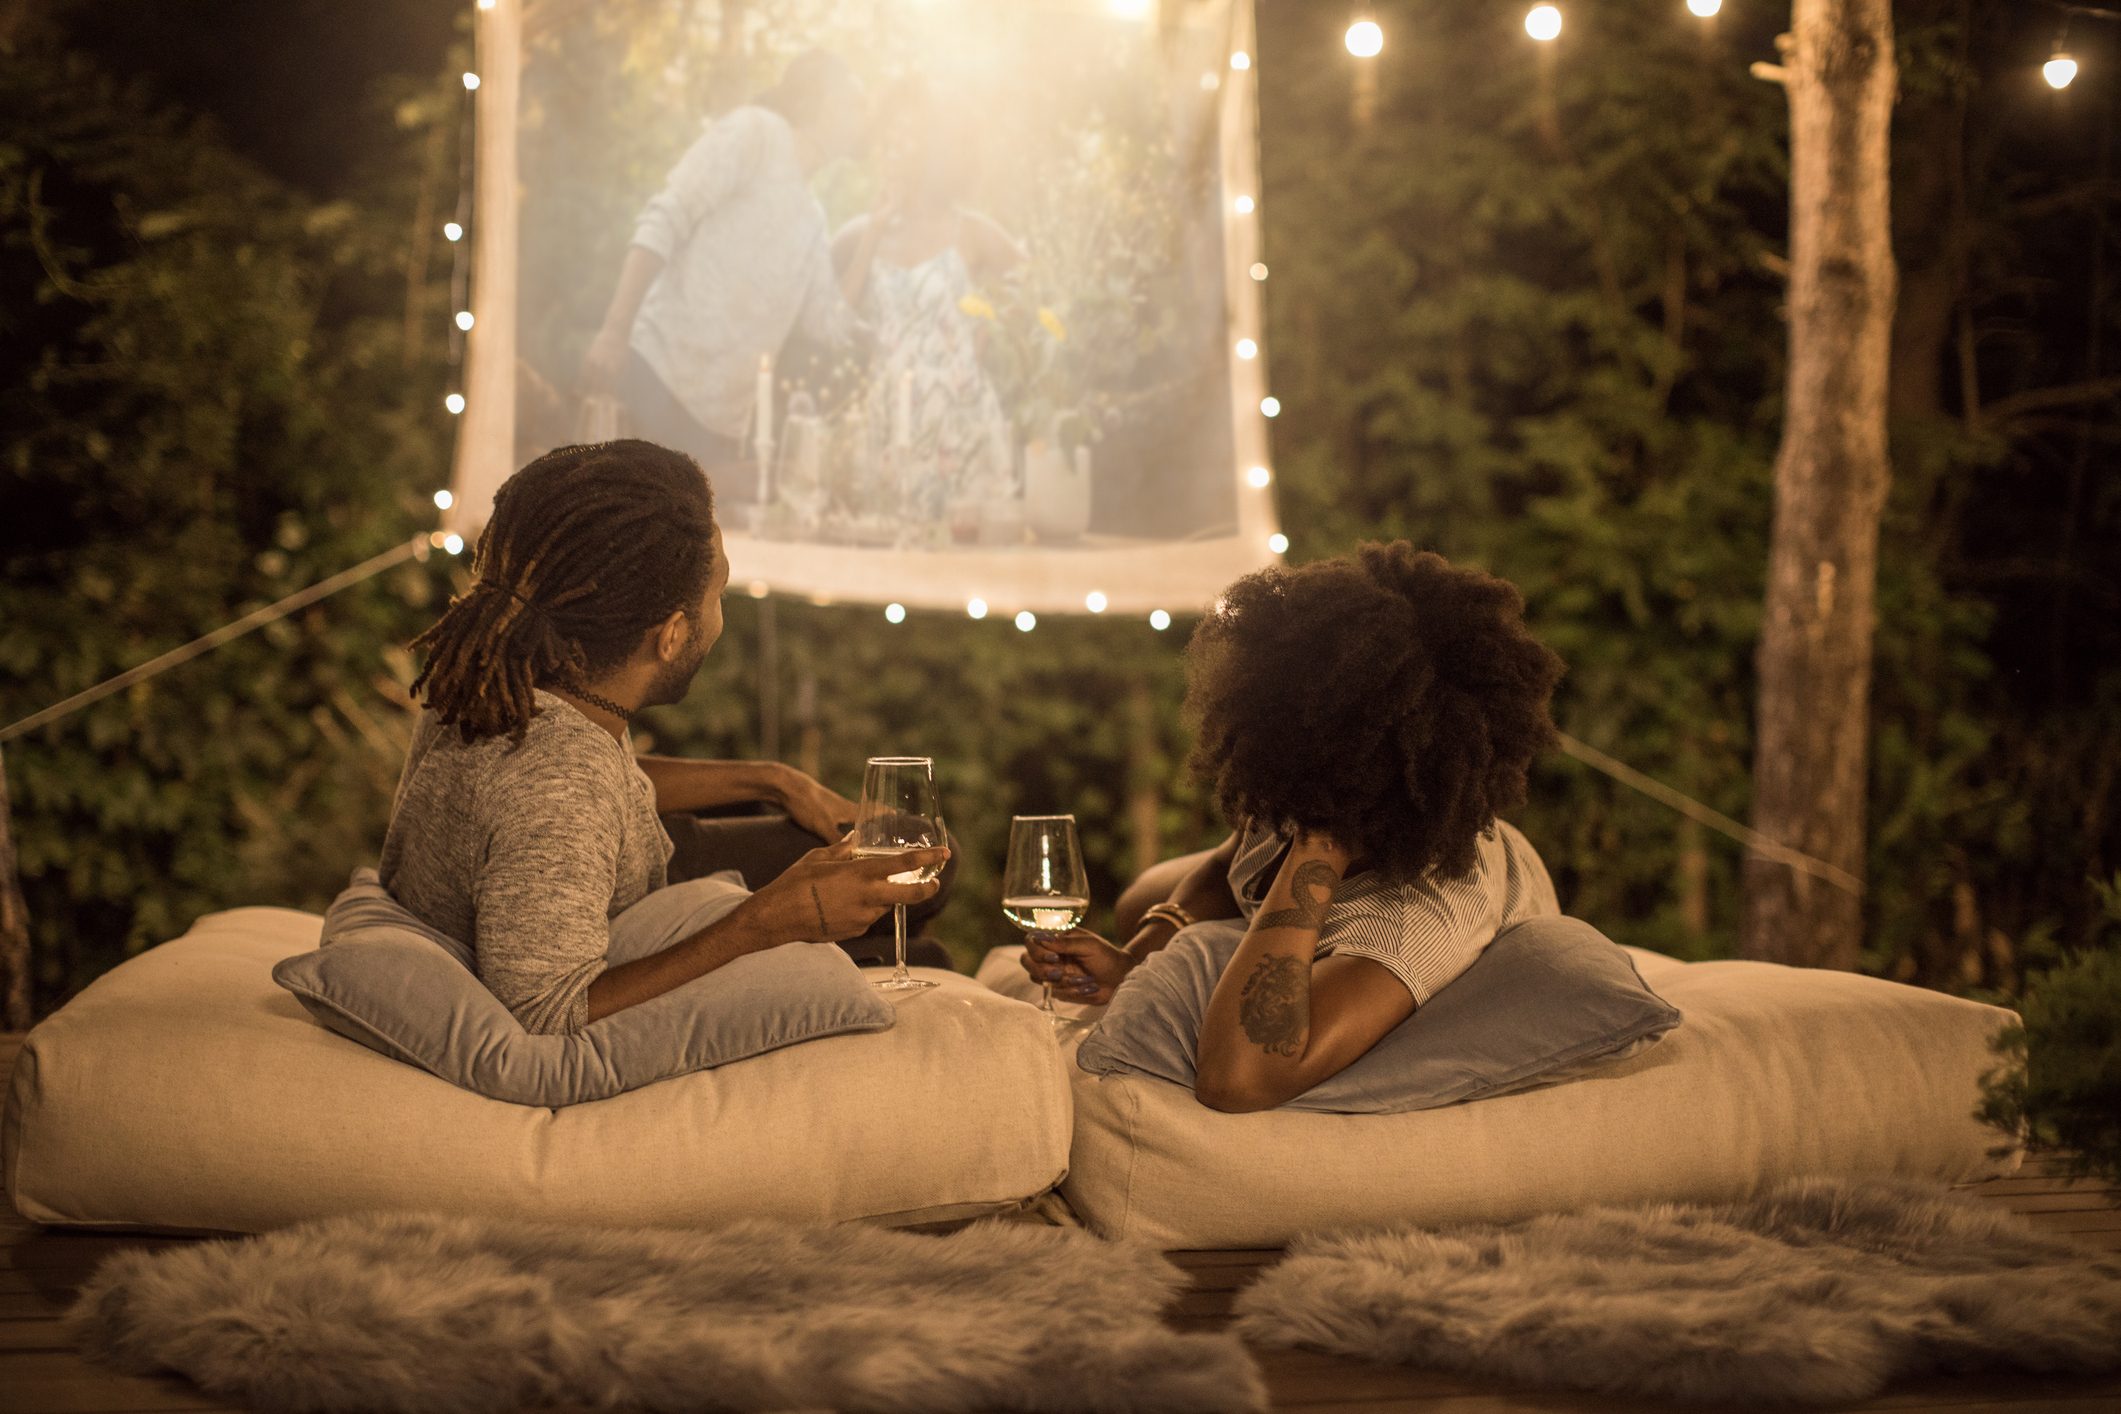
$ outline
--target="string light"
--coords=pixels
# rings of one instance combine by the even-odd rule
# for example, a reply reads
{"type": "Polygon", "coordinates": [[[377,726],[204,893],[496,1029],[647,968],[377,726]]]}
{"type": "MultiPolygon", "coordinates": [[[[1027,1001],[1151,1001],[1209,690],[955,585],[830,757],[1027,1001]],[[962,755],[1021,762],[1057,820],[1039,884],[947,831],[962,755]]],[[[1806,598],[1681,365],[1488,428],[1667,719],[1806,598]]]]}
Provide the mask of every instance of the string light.
{"type": "Polygon", "coordinates": [[[1264,282],[1268,277],[1269,271],[1267,265],[1262,262],[1254,262],[1249,269],[1250,277],[1257,282],[1264,282]]]}
{"type": "Polygon", "coordinates": [[[1694,15],[1701,18],[1711,18],[1717,15],[1721,9],[1722,0],[1687,0],[1688,9],[1694,15]]]}
{"type": "Polygon", "coordinates": [[[1232,70],[1242,72],[1250,69],[1252,62],[1250,54],[1242,50],[1231,53],[1229,64],[1232,70]]]}
{"type": "Polygon", "coordinates": [[[1268,537],[1268,547],[1273,554],[1280,555],[1286,553],[1289,547],[1289,541],[1285,534],[1277,532],[1268,537]]]}
{"type": "Polygon", "coordinates": [[[1100,591],[1093,590],[1085,597],[1085,607],[1091,614],[1102,614],[1108,606],[1108,600],[1106,595],[1100,591]]]}
{"type": "Polygon", "coordinates": [[[451,392],[445,398],[445,406],[449,413],[456,416],[464,411],[466,404],[464,396],[457,392],[451,392]]]}
{"type": "Polygon", "coordinates": [[[902,604],[894,602],[887,605],[884,611],[884,615],[888,622],[895,625],[901,623],[905,620],[907,611],[902,604]]]}
{"type": "Polygon", "coordinates": [[[1258,351],[1258,344],[1250,338],[1240,338],[1234,346],[1236,355],[1240,360],[1251,360],[1257,357],[1258,351]]]}
{"type": "Polygon", "coordinates": [[[1255,209],[1255,201],[1250,195],[1241,195],[1234,199],[1232,204],[1234,212],[1240,216],[1251,214],[1255,209]]]}
{"type": "Polygon", "coordinates": [[[445,488],[436,491],[433,495],[433,503],[438,509],[446,511],[452,507],[454,499],[453,494],[449,489],[445,488]]]}
{"type": "Polygon", "coordinates": [[[1265,465],[1255,465],[1248,470],[1247,477],[1248,484],[1256,488],[1265,488],[1271,482],[1271,473],[1265,465]]]}
{"type": "Polygon", "coordinates": [[[985,618],[988,612],[988,604],[982,599],[976,597],[968,601],[966,611],[969,617],[975,620],[980,620],[985,618]]]}
{"type": "Polygon", "coordinates": [[[462,74],[463,87],[468,91],[476,91],[480,86],[481,81],[479,75],[474,72],[467,71],[462,74]]]}
{"type": "Polygon", "coordinates": [[[449,221],[444,224],[442,229],[446,240],[452,243],[458,242],[462,237],[464,233],[463,227],[455,221],[449,221]]]}
{"type": "Polygon", "coordinates": [[[747,585],[747,592],[750,597],[756,600],[761,600],[767,598],[770,591],[769,586],[764,580],[754,580],[747,585]]]}
{"type": "Polygon", "coordinates": [[[1373,58],[1381,52],[1383,45],[1383,34],[1380,26],[1372,20],[1362,19],[1351,25],[1345,35],[1345,44],[1349,53],[1359,58],[1373,58]]]}
{"type": "Polygon", "coordinates": [[[1149,616],[1149,623],[1153,630],[1160,632],[1167,630],[1171,623],[1171,616],[1164,610],[1158,609],[1151,612],[1149,616]]]}
{"type": "Polygon", "coordinates": [[[449,533],[444,537],[442,546],[446,552],[453,556],[460,554],[464,547],[464,542],[459,534],[449,533]]]}
{"type": "Polygon", "coordinates": [[[454,320],[457,328],[462,331],[468,332],[474,327],[474,316],[470,310],[464,310],[457,313],[454,320]]]}
{"type": "Polygon", "coordinates": [[[1527,34],[1536,41],[1545,42],[1551,41],[1558,37],[1562,29],[1562,16],[1559,8],[1551,4],[1541,4],[1534,7],[1528,12],[1524,23],[1527,34]]]}
{"type": "Polygon", "coordinates": [[[1271,419],[1277,416],[1281,410],[1281,405],[1278,399],[1270,395],[1261,399],[1260,410],[1263,416],[1271,419]]]}
{"type": "Polygon", "coordinates": [[[1019,631],[1027,633],[1032,631],[1036,626],[1036,616],[1029,610],[1019,611],[1013,622],[1019,631]]]}
{"type": "Polygon", "coordinates": [[[498,0],[477,0],[477,8],[483,11],[492,11],[495,7],[498,0]]]}
{"type": "Polygon", "coordinates": [[[2051,88],[2059,91],[2069,86],[2077,75],[2079,66],[2075,59],[2059,49],[2042,67],[2042,75],[2051,88]]]}

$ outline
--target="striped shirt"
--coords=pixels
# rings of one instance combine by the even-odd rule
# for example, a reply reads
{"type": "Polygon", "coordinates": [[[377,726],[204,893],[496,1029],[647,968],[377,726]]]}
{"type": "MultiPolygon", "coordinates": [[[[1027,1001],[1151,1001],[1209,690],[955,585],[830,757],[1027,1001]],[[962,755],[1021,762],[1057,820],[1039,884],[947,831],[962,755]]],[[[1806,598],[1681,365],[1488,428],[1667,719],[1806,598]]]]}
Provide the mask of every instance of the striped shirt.
{"type": "MultiPolygon", "coordinates": [[[[1537,852],[1516,828],[1499,819],[1479,837],[1475,866],[1455,879],[1395,880],[1374,869],[1345,881],[1335,890],[1321,928],[1315,957],[1334,955],[1362,957],[1384,966],[1410,990],[1418,1007],[1466,970],[1501,930],[1531,917],[1559,915],[1560,911],[1553,884],[1537,852]]],[[[1228,874],[1231,891],[1248,922],[1259,911],[1288,843],[1272,829],[1247,824],[1228,874]]]]}

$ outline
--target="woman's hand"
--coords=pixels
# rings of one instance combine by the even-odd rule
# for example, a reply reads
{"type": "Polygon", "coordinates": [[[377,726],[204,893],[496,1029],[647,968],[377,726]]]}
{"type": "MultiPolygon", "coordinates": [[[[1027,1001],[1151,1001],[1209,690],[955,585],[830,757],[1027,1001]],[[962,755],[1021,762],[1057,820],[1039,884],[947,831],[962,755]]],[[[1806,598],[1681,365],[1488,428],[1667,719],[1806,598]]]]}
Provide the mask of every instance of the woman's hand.
{"type": "Polygon", "coordinates": [[[1077,929],[1062,935],[1027,933],[1022,965],[1034,981],[1052,984],[1057,999],[1088,1005],[1104,1005],[1110,1001],[1114,992],[1137,963],[1137,959],[1089,930],[1077,929]]]}
{"type": "Polygon", "coordinates": [[[857,814],[856,804],[792,767],[784,767],[774,783],[773,798],[795,825],[824,840],[837,841],[853,828],[857,814]]]}

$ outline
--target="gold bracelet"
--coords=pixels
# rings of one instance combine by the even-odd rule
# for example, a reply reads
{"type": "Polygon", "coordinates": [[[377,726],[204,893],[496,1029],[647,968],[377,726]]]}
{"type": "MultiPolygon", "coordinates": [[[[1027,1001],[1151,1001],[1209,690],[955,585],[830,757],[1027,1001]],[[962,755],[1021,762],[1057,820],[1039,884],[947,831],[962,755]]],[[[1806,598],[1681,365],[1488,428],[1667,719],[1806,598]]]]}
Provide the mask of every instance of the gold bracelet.
{"type": "Polygon", "coordinates": [[[1145,910],[1142,917],[1144,921],[1154,918],[1171,923],[1178,931],[1190,926],[1197,921],[1186,909],[1174,902],[1166,901],[1154,904],[1145,910]]]}

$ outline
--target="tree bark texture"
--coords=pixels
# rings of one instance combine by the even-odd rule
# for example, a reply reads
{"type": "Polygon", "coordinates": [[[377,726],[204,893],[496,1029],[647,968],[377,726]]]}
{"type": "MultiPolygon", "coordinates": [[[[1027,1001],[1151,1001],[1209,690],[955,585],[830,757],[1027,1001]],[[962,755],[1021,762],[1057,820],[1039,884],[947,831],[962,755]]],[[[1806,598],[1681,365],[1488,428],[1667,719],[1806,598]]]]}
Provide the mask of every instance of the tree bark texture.
{"type": "Polygon", "coordinates": [[[20,889],[15,848],[11,832],[10,801],[3,761],[0,761],[0,1031],[26,1031],[32,1023],[30,934],[25,901],[20,889]]]}
{"type": "MultiPolygon", "coordinates": [[[[1763,834],[1860,877],[1864,868],[1868,719],[1878,530],[1888,488],[1887,401],[1896,276],[1890,236],[1889,131],[1896,81],[1890,0],[1795,0],[1785,67],[1791,118],[1791,265],[1785,426],[1776,466],[1775,506],[1759,667],[1754,824],[1763,834]]],[[[1741,951],[1745,957],[1852,969],[1861,951],[1861,898],[1846,889],[1754,854],[1746,859],[1741,951]]]]}

